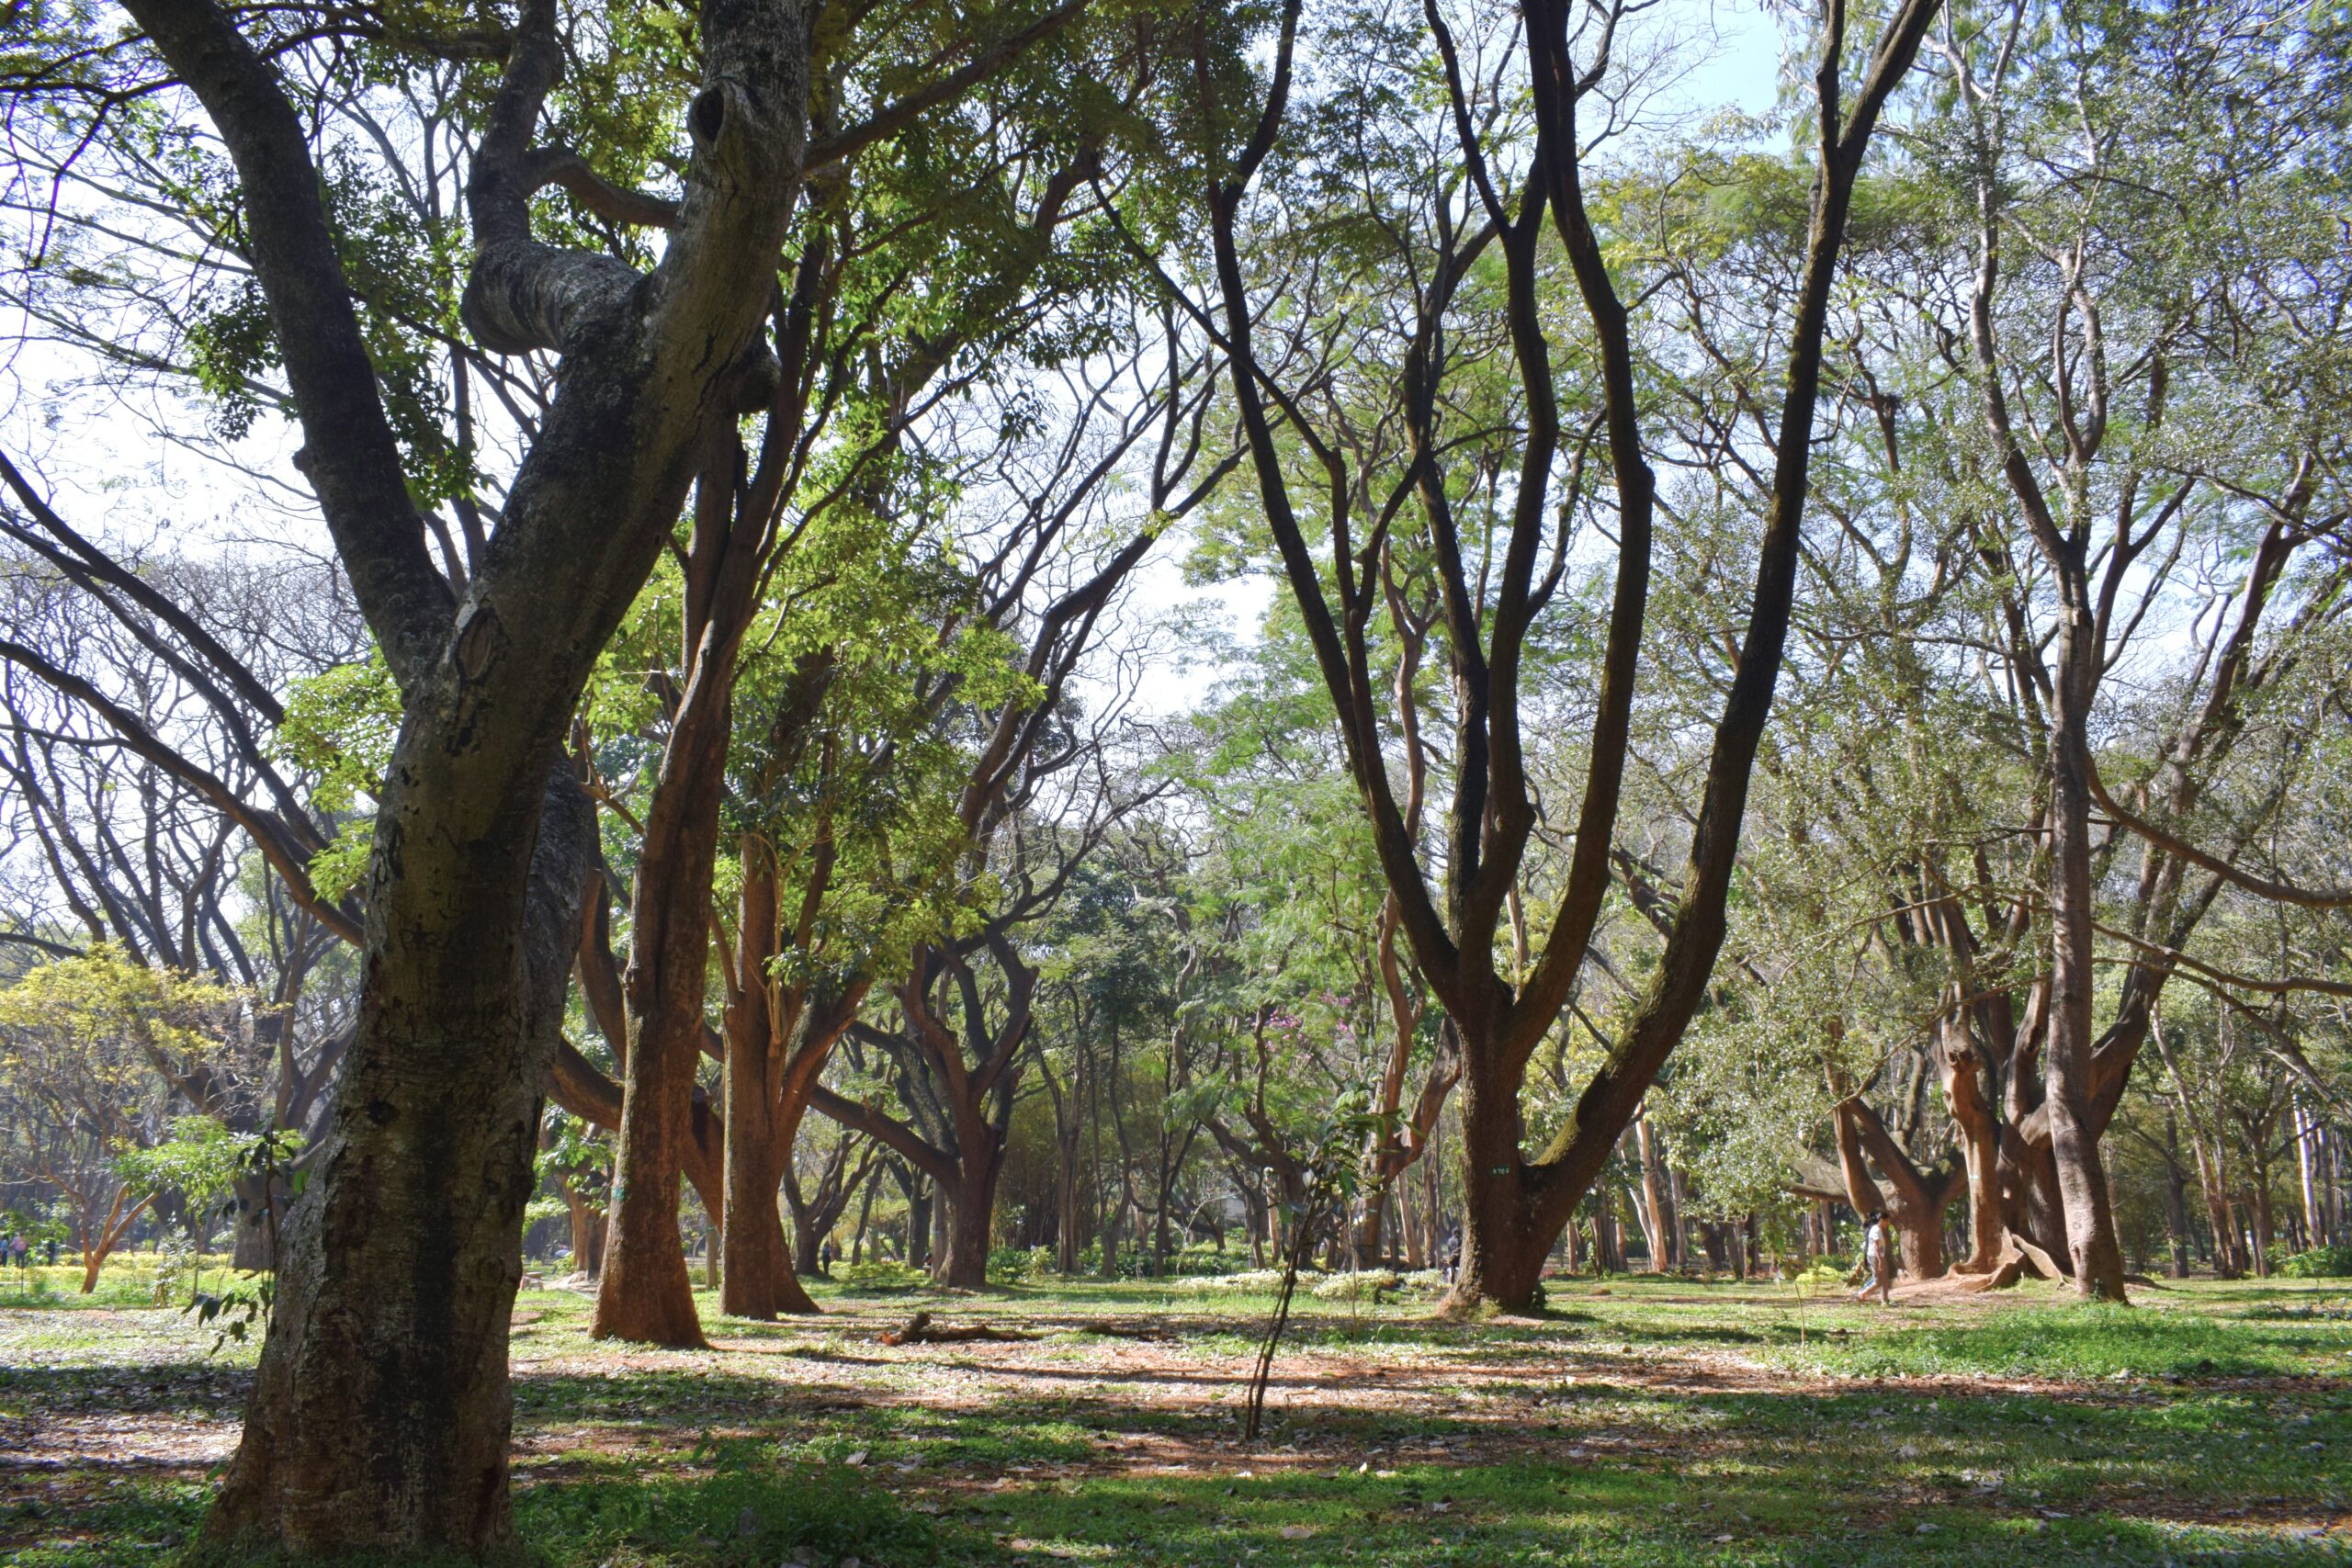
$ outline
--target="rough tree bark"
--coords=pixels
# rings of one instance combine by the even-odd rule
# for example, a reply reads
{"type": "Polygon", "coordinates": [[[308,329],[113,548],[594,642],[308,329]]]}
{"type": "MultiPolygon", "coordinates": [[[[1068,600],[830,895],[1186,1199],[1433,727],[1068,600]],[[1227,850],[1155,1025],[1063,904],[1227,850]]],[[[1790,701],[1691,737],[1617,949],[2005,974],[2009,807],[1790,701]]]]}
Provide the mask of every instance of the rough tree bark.
{"type": "Polygon", "coordinates": [[[402,696],[403,719],[380,803],[368,887],[360,1016],[311,1189],[288,1224],[277,1302],[241,1443],[206,1529],[210,1538],[305,1553],[361,1549],[489,1551],[509,1537],[506,1346],[543,1070],[557,1041],[582,876],[594,853],[584,800],[560,766],[561,742],[584,680],[675,521],[699,441],[728,411],[731,368],[761,321],[797,175],[805,96],[806,22],[790,4],[729,3],[704,14],[705,84],[688,118],[696,142],[683,212],[664,261],[648,278],[537,245],[529,236],[526,166],[540,107],[561,64],[552,0],[525,6],[469,186],[479,250],[467,317],[493,348],[555,348],[565,357],[561,385],[510,489],[501,525],[460,600],[432,562],[362,339],[302,125],[277,75],[214,0],[136,0],[131,13],[211,117],[236,168],[251,254],[307,442],[299,459],[402,696]]]}

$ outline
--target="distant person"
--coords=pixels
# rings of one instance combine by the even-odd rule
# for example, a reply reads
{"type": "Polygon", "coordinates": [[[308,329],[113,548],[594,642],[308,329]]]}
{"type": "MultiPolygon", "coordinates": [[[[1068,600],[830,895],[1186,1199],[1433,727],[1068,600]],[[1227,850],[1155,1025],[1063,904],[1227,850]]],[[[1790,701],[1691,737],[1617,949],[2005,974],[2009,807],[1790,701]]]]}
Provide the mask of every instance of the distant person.
{"type": "Polygon", "coordinates": [[[1450,1285],[1457,1282],[1462,1256],[1462,1240],[1459,1233],[1449,1235],[1447,1239],[1444,1269],[1444,1280],[1450,1285]]]}
{"type": "Polygon", "coordinates": [[[47,1239],[45,1246],[45,1260],[48,1266],[54,1267],[57,1263],[59,1248],[58,1241],[53,1236],[47,1239]]]}
{"type": "Polygon", "coordinates": [[[838,1252],[831,1237],[827,1236],[820,1245],[820,1272],[830,1278],[831,1268],[838,1257],[838,1252]]]}
{"type": "Polygon", "coordinates": [[[1859,1269],[1866,1278],[1855,1299],[1865,1302],[1876,1291],[1883,1306],[1892,1304],[1891,1291],[1895,1276],[1894,1260],[1883,1210],[1874,1210],[1867,1216],[1861,1259],[1859,1269]]]}

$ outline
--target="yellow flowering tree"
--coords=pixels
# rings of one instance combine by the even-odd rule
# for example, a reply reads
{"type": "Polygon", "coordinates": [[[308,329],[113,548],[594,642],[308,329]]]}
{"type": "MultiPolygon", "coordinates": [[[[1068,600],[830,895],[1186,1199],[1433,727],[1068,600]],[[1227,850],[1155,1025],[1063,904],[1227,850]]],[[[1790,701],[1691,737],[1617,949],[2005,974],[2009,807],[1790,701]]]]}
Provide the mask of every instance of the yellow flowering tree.
{"type": "Polygon", "coordinates": [[[85,1267],[84,1292],[93,1292],[104,1262],[158,1194],[155,1189],[127,1179],[119,1158],[130,1150],[153,1146],[170,1134],[177,1074],[220,1051],[242,1023],[243,1005],[237,993],[182,972],[139,964],[113,946],[100,945],[83,954],[40,964],[0,993],[0,1095],[18,1162],[68,1200],[85,1267]]]}

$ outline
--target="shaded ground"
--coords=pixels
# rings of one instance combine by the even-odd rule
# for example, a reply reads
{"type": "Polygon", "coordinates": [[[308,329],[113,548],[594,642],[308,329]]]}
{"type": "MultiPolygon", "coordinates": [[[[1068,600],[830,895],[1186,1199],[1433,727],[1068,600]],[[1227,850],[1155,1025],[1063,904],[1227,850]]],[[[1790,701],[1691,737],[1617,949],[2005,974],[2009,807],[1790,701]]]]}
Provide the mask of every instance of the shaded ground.
{"type": "MultiPolygon", "coordinates": [[[[518,1516],[532,1557],[559,1565],[932,1563],[1438,1564],[2352,1562],[2352,1310],[2346,1285],[2202,1285],[2145,1293],[2132,1311],[2080,1309],[2030,1286],[1997,1298],[1881,1311],[1765,1287],[1623,1280],[1555,1283],[1548,1317],[1466,1325],[1430,1321],[1427,1303],[1308,1303],[1277,1366],[1269,1441],[1243,1448],[1237,1427],[1262,1299],[1180,1297],[1146,1283],[942,1295],[828,1295],[825,1319],[770,1326],[720,1319],[706,1299],[710,1352],[619,1350],[584,1338],[586,1298],[560,1290],[525,1292],[515,1325],[518,1516]],[[1034,1341],[882,1348],[876,1336],[922,1306],[944,1323],[985,1322],[1039,1333],[1034,1341]]],[[[231,1450],[250,1356],[165,1310],[16,1308],[0,1294],[0,1559],[33,1567],[170,1562],[202,1515],[211,1470],[231,1450]]]]}

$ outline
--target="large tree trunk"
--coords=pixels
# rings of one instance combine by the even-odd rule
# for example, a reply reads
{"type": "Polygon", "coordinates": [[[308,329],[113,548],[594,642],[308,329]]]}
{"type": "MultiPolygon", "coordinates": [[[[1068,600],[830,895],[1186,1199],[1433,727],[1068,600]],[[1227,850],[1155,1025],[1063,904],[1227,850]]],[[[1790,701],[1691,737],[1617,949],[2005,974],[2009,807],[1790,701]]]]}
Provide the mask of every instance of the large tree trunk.
{"type": "Polygon", "coordinates": [[[1522,1125],[1516,1088],[1489,1083],[1478,1066],[1479,1045],[1464,1029],[1465,1067],[1460,1096],[1463,1134],[1464,1229],[1461,1268],[1450,1300],[1464,1305],[1488,1301],[1510,1312],[1531,1311],[1556,1226],[1547,1229],[1532,1223],[1529,1204],[1523,1200],[1520,1148],[1522,1125]]]}
{"type": "Polygon", "coordinates": [[[567,778],[488,812],[465,811],[445,788],[447,753],[411,719],[379,822],[368,976],[357,1030],[311,1189],[284,1226],[277,1301],[242,1441],[206,1531],[216,1541],[264,1534],[298,1551],[356,1540],[480,1549],[509,1535],[507,1339],[539,1112],[537,1084],[560,1027],[582,869],[593,849],[587,805],[567,778]],[[530,885],[529,910],[513,890],[530,885]]]}
{"type": "Polygon", "coordinates": [[[729,1224],[724,1235],[725,1261],[720,1290],[721,1311],[730,1315],[772,1322],[779,1314],[813,1315],[820,1310],[801,1281],[786,1243],[781,1214],[780,1193],[785,1161],[789,1160],[800,1117],[798,1106],[783,1106],[771,1086],[765,1032],[729,1030],[727,1115],[729,1132],[726,1170],[729,1224]],[[755,1053],[762,1060],[746,1066],[741,1058],[755,1053]]]}
{"type": "Polygon", "coordinates": [[[211,0],[135,0],[136,21],[204,104],[236,166],[246,243],[307,442],[299,459],[401,696],[403,716],[378,813],[368,896],[358,1021],[308,1191],[286,1227],[276,1303],[240,1444],[206,1534],[297,1555],[372,1550],[490,1551],[509,1539],[507,1339],[545,1071],[552,1061],[594,830],[584,799],[557,761],[585,679],[675,525],[699,446],[733,406],[737,368],[766,310],[797,187],[806,114],[807,17],[786,3],[707,11],[685,200],[655,275],[533,240],[525,165],[563,57],[551,0],[522,6],[467,189],[477,249],[462,310],[478,341],[497,352],[560,352],[559,389],[505,496],[497,535],[459,596],[433,562],[356,314],[306,132],[277,73],[211,0]]]}
{"type": "Polygon", "coordinates": [[[940,1190],[947,1230],[944,1249],[935,1263],[933,1277],[939,1283],[954,1288],[978,1291],[985,1288],[994,1206],[1002,1162],[980,1151],[970,1151],[959,1164],[957,1184],[940,1190]]]}

